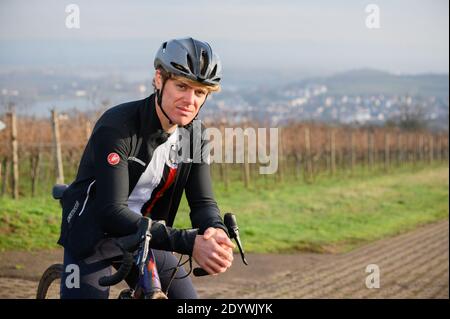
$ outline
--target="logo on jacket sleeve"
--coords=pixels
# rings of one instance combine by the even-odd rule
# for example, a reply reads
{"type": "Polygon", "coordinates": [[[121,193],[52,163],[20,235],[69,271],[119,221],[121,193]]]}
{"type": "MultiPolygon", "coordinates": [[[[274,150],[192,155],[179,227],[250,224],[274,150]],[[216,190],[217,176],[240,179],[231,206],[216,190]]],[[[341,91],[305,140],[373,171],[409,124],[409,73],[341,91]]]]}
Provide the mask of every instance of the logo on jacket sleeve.
{"type": "Polygon", "coordinates": [[[120,157],[117,153],[113,152],[114,153],[110,153],[107,157],[107,160],[109,164],[115,166],[113,165],[117,165],[120,161],[120,157]]]}

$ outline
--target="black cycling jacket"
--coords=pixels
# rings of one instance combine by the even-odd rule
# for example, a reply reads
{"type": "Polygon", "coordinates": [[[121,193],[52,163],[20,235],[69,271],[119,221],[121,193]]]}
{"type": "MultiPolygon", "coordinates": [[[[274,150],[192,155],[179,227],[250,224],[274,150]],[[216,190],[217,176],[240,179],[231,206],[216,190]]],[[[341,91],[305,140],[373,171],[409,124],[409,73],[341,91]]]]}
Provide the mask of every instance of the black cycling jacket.
{"type": "MultiPolygon", "coordinates": [[[[191,255],[196,234],[201,234],[209,227],[217,227],[227,231],[222,221],[218,207],[213,196],[208,163],[181,162],[171,174],[166,174],[170,171],[165,167],[159,183],[153,190],[152,195],[142,207],[142,211],[137,213],[128,207],[128,201],[140,178],[149,166],[156,148],[169,140],[169,134],[163,131],[156,112],[155,95],[151,94],[148,98],[115,106],[104,113],[97,122],[82,156],[76,178],[65,192],[62,199],[63,215],[60,238],[58,242],[71,252],[74,256],[82,258],[93,253],[95,244],[104,237],[118,237],[135,233],[143,213],[154,220],[164,220],[167,227],[160,224],[152,228],[151,248],[173,251],[191,255]],[[189,204],[193,230],[181,230],[171,228],[184,190],[189,204]]],[[[202,150],[206,144],[202,141],[202,150]]],[[[187,127],[192,132],[192,125],[187,127]]],[[[193,154],[191,141],[191,154],[193,154]]]]}

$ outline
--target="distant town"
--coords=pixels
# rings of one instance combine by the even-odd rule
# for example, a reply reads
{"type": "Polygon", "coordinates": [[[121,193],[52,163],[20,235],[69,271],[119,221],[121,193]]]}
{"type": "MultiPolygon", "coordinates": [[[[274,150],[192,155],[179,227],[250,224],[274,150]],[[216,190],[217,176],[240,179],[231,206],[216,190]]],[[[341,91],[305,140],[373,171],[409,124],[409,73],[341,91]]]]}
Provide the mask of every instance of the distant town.
{"type": "MultiPolygon", "coordinates": [[[[284,125],[291,121],[308,121],[355,125],[383,125],[389,122],[395,123],[409,117],[416,117],[435,130],[448,130],[449,108],[448,75],[434,75],[398,76],[374,70],[358,70],[323,78],[312,78],[275,86],[256,85],[252,87],[239,88],[239,83],[225,84],[221,92],[210,97],[201,114],[202,119],[213,121],[226,119],[235,123],[256,120],[274,126],[284,125]]],[[[89,112],[101,110],[123,102],[144,98],[152,92],[151,78],[136,80],[128,80],[120,74],[111,74],[100,76],[73,75],[58,71],[48,69],[31,71],[17,70],[0,73],[0,114],[5,112],[12,104],[20,114],[40,117],[49,116],[49,110],[55,108],[61,112],[89,112]]]]}

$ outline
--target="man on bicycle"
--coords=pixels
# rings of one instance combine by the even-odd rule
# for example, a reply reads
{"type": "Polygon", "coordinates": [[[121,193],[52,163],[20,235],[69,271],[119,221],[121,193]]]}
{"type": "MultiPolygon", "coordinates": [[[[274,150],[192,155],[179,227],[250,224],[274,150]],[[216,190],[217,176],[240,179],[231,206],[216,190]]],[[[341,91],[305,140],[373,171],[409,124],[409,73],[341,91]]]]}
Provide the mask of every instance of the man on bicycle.
{"type": "MultiPolygon", "coordinates": [[[[63,217],[59,244],[64,246],[64,270],[68,264],[76,264],[80,270],[80,288],[69,288],[65,283],[68,274],[63,274],[61,289],[61,298],[108,298],[110,289],[99,286],[98,278],[111,274],[111,261],[117,257],[117,249],[110,239],[136,233],[144,218],[149,217],[154,221],[151,230],[152,238],[150,243],[163,290],[167,287],[173,268],[177,266],[177,259],[171,252],[192,256],[199,266],[211,274],[224,273],[233,261],[232,249],[234,245],[229,239],[212,192],[208,161],[179,160],[181,149],[178,132],[182,128],[192,133],[193,122],[209,94],[220,89],[221,62],[208,43],[189,38],[165,41],[159,49],[154,60],[155,72],[153,83],[156,92],[145,99],[121,104],[106,111],[97,122],[82,156],[76,179],[63,194],[63,217]],[[190,207],[190,217],[193,229],[182,230],[171,228],[184,190],[190,207]]],[[[197,298],[190,277],[172,281],[168,294],[170,298],[197,298]]],[[[200,153],[204,156],[205,141],[198,147],[190,141],[191,152],[181,152],[194,155],[200,153]]],[[[181,268],[177,276],[185,276],[185,271],[181,268]]]]}

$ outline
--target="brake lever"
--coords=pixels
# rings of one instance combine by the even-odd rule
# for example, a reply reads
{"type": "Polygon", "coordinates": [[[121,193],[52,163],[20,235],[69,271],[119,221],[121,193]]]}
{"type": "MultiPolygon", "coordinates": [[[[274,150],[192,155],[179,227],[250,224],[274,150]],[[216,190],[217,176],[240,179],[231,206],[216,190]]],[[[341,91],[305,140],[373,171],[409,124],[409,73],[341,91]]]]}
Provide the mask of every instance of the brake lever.
{"type": "Polygon", "coordinates": [[[226,213],[224,217],[224,223],[227,228],[228,232],[229,232],[230,238],[235,240],[237,244],[242,260],[245,265],[249,265],[245,257],[245,253],[239,236],[239,230],[236,219],[235,215],[231,213],[226,213]]]}

